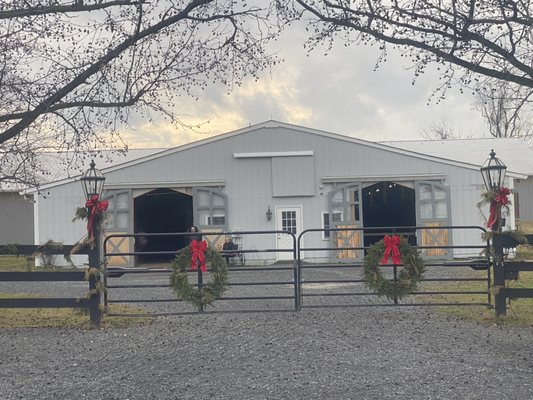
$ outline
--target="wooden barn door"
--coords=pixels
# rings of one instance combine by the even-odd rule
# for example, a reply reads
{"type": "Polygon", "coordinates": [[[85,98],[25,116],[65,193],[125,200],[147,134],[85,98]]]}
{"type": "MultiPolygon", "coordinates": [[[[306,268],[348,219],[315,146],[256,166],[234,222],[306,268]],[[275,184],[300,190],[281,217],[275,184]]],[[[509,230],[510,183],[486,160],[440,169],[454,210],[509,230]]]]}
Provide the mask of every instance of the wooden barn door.
{"type": "MultiPolygon", "coordinates": [[[[417,218],[417,225],[426,229],[419,229],[417,233],[418,243],[421,246],[452,246],[451,230],[440,228],[441,227],[451,225],[450,212],[450,204],[449,187],[444,186],[434,182],[417,182],[415,186],[417,218]]],[[[427,259],[447,259],[453,256],[451,249],[435,248],[433,249],[421,249],[422,256],[427,259]]]]}
{"type": "Polygon", "coordinates": [[[352,183],[337,188],[331,191],[328,196],[330,219],[330,226],[336,228],[345,228],[348,230],[333,232],[330,234],[331,242],[331,246],[338,249],[333,252],[333,258],[340,260],[361,260],[363,256],[363,250],[348,249],[351,247],[363,247],[363,230],[352,230],[363,227],[362,205],[362,192],[360,183],[352,183]]]}
{"type": "Polygon", "coordinates": [[[224,241],[223,232],[227,231],[228,227],[228,204],[227,195],[219,189],[207,187],[195,187],[193,191],[194,224],[198,227],[200,231],[207,233],[213,233],[213,235],[203,237],[209,244],[217,248],[221,249],[224,241]]]}
{"type": "MultiPolygon", "coordinates": [[[[132,212],[133,208],[132,191],[128,190],[106,190],[103,195],[103,199],[109,201],[109,206],[107,211],[108,215],[102,240],[113,234],[130,234],[132,231],[132,212]]],[[[106,252],[117,253],[125,253],[133,251],[133,238],[129,237],[116,237],[107,241],[106,252]]],[[[134,263],[134,256],[109,256],[107,262],[108,266],[133,267],[134,263]]]]}

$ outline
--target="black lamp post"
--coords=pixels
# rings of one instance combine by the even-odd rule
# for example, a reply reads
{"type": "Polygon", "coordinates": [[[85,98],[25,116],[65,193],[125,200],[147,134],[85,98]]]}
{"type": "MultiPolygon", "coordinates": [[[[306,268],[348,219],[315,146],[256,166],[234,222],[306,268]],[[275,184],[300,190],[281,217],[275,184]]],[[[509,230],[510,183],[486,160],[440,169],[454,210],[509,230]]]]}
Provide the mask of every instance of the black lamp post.
{"type": "Polygon", "coordinates": [[[90,167],[80,179],[86,200],[90,200],[96,194],[100,200],[103,189],[105,178],[99,170],[95,168],[94,160],[91,160],[90,167]]]}
{"type": "MultiPolygon", "coordinates": [[[[504,180],[507,167],[501,160],[497,158],[495,151],[491,149],[490,158],[486,160],[482,167],[480,168],[485,186],[488,192],[497,191],[503,187],[504,180]]],[[[500,233],[502,225],[501,212],[501,207],[498,207],[498,214],[496,217],[496,222],[495,227],[491,226],[492,230],[500,233]]]]}
{"type": "Polygon", "coordinates": [[[491,149],[490,158],[486,160],[482,167],[480,168],[481,172],[484,182],[487,191],[497,190],[503,186],[503,184],[507,167],[501,160],[496,157],[496,153],[491,149]]]}
{"type": "MultiPolygon", "coordinates": [[[[80,179],[86,200],[89,201],[98,202],[102,195],[105,178],[101,172],[95,168],[94,160],[91,160],[90,167],[80,179]]],[[[97,283],[99,279],[99,275],[93,274],[89,274],[89,286],[91,294],[89,301],[90,302],[89,309],[90,318],[93,325],[100,326],[102,315],[100,308],[101,294],[97,287],[97,283]]],[[[91,229],[94,235],[94,246],[88,251],[89,261],[89,269],[100,269],[100,234],[96,219],[93,219],[91,229]]],[[[87,204],[89,214],[92,212],[87,204]]]]}
{"type": "MultiPolygon", "coordinates": [[[[505,268],[503,260],[503,245],[501,233],[501,207],[497,207],[498,212],[496,226],[491,228],[493,232],[492,239],[492,243],[494,252],[493,257],[494,277],[495,307],[497,316],[506,315],[505,276],[505,268]]],[[[483,165],[480,169],[487,191],[497,191],[502,188],[507,166],[497,158],[494,150],[491,150],[490,157],[483,165]]],[[[491,207],[495,206],[491,203],[491,207]]]]}

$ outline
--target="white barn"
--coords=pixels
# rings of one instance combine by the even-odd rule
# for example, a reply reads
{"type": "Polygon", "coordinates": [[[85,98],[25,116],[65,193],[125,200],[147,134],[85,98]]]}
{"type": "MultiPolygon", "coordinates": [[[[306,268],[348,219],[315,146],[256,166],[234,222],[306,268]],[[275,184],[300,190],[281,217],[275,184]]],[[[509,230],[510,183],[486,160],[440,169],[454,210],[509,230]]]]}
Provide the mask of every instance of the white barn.
{"type": "Polygon", "coordinates": [[[526,179],[514,179],[514,213],[517,221],[533,223],[533,151],[524,140],[516,138],[486,138],[484,139],[466,139],[432,140],[389,141],[380,143],[424,154],[436,156],[444,156],[451,160],[481,165],[488,157],[487,150],[494,149],[499,159],[504,162],[508,169],[526,176],[526,179]]]}
{"type": "MultiPolygon", "coordinates": [[[[106,176],[104,197],[110,201],[107,233],[168,232],[183,232],[194,223],[203,232],[265,230],[290,230],[297,234],[307,229],[338,226],[362,228],[385,226],[418,226],[435,227],[435,231],[418,232],[417,243],[422,245],[437,241],[443,244],[476,244],[481,242],[479,231],[438,230],[438,226],[457,225],[483,225],[484,221],[476,205],[484,188],[478,164],[448,159],[444,153],[439,157],[331,133],[273,121],[260,124],[142,157],[100,170],[106,176]],[[270,209],[273,218],[266,218],[270,209]]],[[[71,244],[85,235],[85,225],[81,222],[71,223],[75,208],[85,204],[79,179],[65,179],[41,187],[47,197],[37,196],[35,203],[35,243],[41,243],[49,238],[71,244]]],[[[287,248],[286,238],[282,235],[238,236],[242,249],[287,248]]],[[[326,231],[304,237],[305,247],[321,248],[330,246],[333,237],[326,231]]],[[[305,253],[305,258],[320,260],[325,258],[358,257],[358,253],[311,251],[305,253]]],[[[362,231],[342,240],[353,245],[369,244],[371,240],[362,231]]],[[[257,261],[283,259],[287,253],[254,254],[257,261]]],[[[471,251],[464,249],[432,255],[442,257],[475,255],[471,251]]],[[[113,243],[123,251],[132,251],[133,238],[113,243]]],[[[179,247],[183,244],[173,237],[173,243],[158,242],[159,249],[179,247]]],[[[525,175],[508,172],[508,186],[512,188],[515,179],[526,179],[525,175]]],[[[113,263],[132,263],[132,257],[116,258],[113,263]]],[[[508,218],[508,226],[514,226],[514,212],[508,218]]],[[[488,147],[482,151],[488,155],[492,148],[488,147]]]]}

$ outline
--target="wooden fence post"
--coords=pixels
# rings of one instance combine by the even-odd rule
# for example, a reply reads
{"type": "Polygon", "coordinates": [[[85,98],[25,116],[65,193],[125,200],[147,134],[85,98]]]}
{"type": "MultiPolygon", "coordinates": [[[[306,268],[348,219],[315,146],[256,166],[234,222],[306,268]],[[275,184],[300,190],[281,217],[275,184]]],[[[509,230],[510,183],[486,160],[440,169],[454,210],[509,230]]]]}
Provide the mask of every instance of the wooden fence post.
{"type": "Polygon", "coordinates": [[[503,243],[501,234],[494,232],[492,240],[494,255],[493,273],[494,275],[494,291],[496,316],[506,315],[506,305],[505,282],[505,267],[503,259],[503,243]]]}
{"type": "Polygon", "coordinates": [[[101,297],[100,266],[100,232],[97,226],[93,226],[94,238],[94,247],[88,251],[89,263],[89,285],[90,295],[89,300],[90,304],[89,311],[91,323],[95,326],[100,326],[102,317],[102,313],[100,305],[101,303],[101,297]]]}

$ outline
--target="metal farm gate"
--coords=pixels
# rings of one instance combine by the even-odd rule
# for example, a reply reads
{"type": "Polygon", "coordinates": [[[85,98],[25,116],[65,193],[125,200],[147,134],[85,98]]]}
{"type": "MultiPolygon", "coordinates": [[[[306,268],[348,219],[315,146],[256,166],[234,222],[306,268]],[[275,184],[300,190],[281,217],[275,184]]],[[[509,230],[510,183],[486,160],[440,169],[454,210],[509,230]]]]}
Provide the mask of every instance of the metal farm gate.
{"type": "MultiPolygon", "coordinates": [[[[227,235],[238,239],[238,248],[231,252],[231,259],[228,254],[228,272],[229,286],[223,297],[217,299],[213,307],[205,309],[196,309],[191,305],[179,300],[170,288],[169,276],[172,271],[170,263],[149,264],[133,268],[116,268],[108,266],[107,261],[113,257],[125,257],[174,255],[176,250],[160,251],[149,251],[119,252],[112,246],[108,245],[108,241],[119,241],[125,238],[133,241],[141,236],[152,238],[163,236],[177,237],[190,236],[190,233],[148,233],[129,235],[124,234],[110,235],[104,240],[104,258],[105,284],[104,303],[110,315],[132,316],[139,315],[163,316],[187,314],[201,312],[244,312],[291,311],[299,309],[297,290],[296,245],[296,238],[293,233],[282,231],[210,232],[201,231],[202,239],[221,251],[223,239],[227,235]],[[139,314],[124,314],[113,309],[114,304],[140,305],[139,314]],[[282,248],[275,248],[275,239],[281,236],[292,245],[282,248]],[[289,258],[289,261],[267,263],[264,259],[289,258]],[[263,242],[266,246],[246,245],[247,240],[254,243],[263,242]],[[285,253],[285,257],[278,256],[285,253]]],[[[197,287],[209,281],[209,272],[205,273],[198,270],[189,272],[189,282],[194,282],[197,287]]]]}
{"type": "MultiPolygon", "coordinates": [[[[491,281],[488,245],[480,240],[476,243],[451,244],[452,234],[457,243],[462,238],[472,237],[472,231],[481,236],[485,229],[474,226],[426,226],[411,227],[307,229],[298,236],[286,231],[201,232],[202,238],[220,250],[224,235],[230,235],[238,240],[239,248],[232,252],[228,268],[229,287],[222,297],[217,299],[212,308],[198,309],[177,299],[169,286],[170,262],[145,264],[132,268],[115,268],[108,264],[113,257],[132,257],[156,255],[174,256],[176,250],[122,252],[108,242],[129,240],[133,242],[143,235],[147,237],[191,235],[186,233],[147,233],[131,235],[123,234],[109,235],[104,241],[104,303],[110,315],[148,315],[157,316],[187,314],[201,312],[237,312],[294,311],[302,308],[384,306],[428,306],[443,305],[491,307],[491,281]],[[382,239],[385,233],[402,235],[419,250],[425,260],[426,271],[417,291],[404,300],[382,298],[365,288],[362,272],[365,249],[362,238],[382,239]],[[319,235],[323,241],[325,231],[330,238],[327,246],[305,247],[302,243],[317,243],[312,236],[319,235]],[[138,313],[124,314],[114,306],[120,304],[139,305],[138,313]],[[293,246],[278,246],[280,236],[293,246]],[[346,238],[357,237],[361,239],[358,243],[346,238]],[[471,289],[472,284],[477,285],[475,290],[471,289]]],[[[188,272],[190,282],[198,286],[208,282],[210,273],[188,272]]],[[[400,266],[382,266],[385,275],[391,280],[396,279],[400,266]]]]}
{"type": "MultiPolygon", "coordinates": [[[[332,307],[395,306],[484,306],[491,307],[491,283],[489,249],[489,244],[481,242],[481,235],[487,230],[476,226],[425,226],[420,227],[339,228],[329,229],[334,246],[324,247],[306,247],[301,244],[308,241],[311,235],[323,235],[324,229],[309,229],[302,232],[298,238],[298,267],[300,308],[332,307]],[[406,300],[393,299],[389,300],[378,296],[365,287],[363,276],[364,251],[369,247],[363,245],[363,239],[370,241],[381,240],[386,235],[396,234],[404,237],[417,248],[425,262],[426,271],[417,291],[412,293],[406,300]],[[479,243],[451,244],[452,234],[460,238],[472,237],[472,231],[480,238],[479,243]],[[328,262],[307,262],[311,254],[315,258],[329,258],[328,262]],[[359,237],[359,243],[344,238],[359,237]],[[425,245],[415,245],[421,242],[425,245]]],[[[392,281],[396,280],[401,266],[389,264],[380,267],[387,278],[392,281]]]]}

